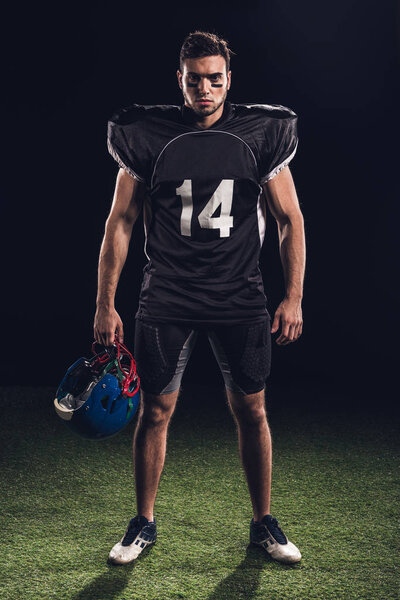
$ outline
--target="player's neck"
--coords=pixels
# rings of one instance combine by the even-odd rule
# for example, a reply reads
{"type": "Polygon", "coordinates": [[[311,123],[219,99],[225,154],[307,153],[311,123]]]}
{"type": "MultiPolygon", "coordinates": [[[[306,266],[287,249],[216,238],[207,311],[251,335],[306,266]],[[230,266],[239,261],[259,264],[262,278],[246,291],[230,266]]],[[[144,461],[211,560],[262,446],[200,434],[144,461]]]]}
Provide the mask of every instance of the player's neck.
{"type": "Polygon", "coordinates": [[[195,119],[195,125],[200,128],[202,129],[206,129],[210,127],[216,122],[220,119],[223,113],[225,103],[224,103],[212,114],[204,117],[203,119],[199,120],[195,119]]]}

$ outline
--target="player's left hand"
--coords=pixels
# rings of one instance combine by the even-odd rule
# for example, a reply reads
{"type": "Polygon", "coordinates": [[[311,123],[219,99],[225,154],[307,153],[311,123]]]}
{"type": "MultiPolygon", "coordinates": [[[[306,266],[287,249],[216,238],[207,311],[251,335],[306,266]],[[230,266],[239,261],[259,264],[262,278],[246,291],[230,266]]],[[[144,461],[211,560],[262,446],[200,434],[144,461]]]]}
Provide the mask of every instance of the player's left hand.
{"type": "Polygon", "coordinates": [[[275,313],[271,330],[271,334],[277,332],[281,324],[281,332],[275,342],[279,345],[286,345],[297,340],[302,333],[303,323],[302,315],[301,300],[295,299],[285,298],[279,305],[275,313]]]}

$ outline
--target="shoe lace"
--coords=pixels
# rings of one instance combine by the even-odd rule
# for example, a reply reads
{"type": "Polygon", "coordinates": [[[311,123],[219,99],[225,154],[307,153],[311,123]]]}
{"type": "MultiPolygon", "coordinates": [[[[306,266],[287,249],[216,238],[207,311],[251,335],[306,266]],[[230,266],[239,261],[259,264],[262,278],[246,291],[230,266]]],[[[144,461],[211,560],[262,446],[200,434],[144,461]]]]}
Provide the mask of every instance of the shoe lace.
{"type": "Polygon", "coordinates": [[[278,522],[276,518],[272,518],[268,520],[268,528],[273,536],[277,541],[278,543],[282,544],[286,544],[286,538],[282,530],[279,526],[278,522]]]}
{"type": "Polygon", "coordinates": [[[138,534],[143,527],[143,525],[138,517],[134,517],[130,521],[126,532],[122,542],[122,546],[127,546],[131,544],[138,534]]]}

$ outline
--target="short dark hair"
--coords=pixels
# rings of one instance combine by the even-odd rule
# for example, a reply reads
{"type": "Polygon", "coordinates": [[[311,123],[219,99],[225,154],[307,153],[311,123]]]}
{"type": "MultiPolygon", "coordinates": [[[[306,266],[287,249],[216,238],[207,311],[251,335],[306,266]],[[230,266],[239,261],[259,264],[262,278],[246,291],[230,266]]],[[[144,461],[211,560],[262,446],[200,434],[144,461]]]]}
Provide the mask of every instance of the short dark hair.
{"type": "Polygon", "coordinates": [[[217,35],[213,33],[200,31],[196,31],[188,34],[182,45],[180,53],[180,69],[183,73],[183,63],[185,59],[192,58],[199,58],[207,56],[221,55],[225,59],[227,72],[229,71],[230,65],[230,57],[235,53],[228,47],[228,42],[217,35]]]}

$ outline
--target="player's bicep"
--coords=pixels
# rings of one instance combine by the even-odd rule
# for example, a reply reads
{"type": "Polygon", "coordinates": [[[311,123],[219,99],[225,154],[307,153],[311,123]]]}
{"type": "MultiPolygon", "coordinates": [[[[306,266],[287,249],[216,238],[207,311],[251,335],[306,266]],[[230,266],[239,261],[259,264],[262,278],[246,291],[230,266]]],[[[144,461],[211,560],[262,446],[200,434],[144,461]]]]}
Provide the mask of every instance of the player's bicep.
{"type": "Polygon", "coordinates": [[[120,168],[117,176],[113,200],[109,216],[109,220],[123,220],[132,227],[140,213],[142,207],[145,190],[145,185],[132,176],[124,169],[120,168]]]}
{"type": "Polygon", "coordinates": [[[288,165],[278,174],[263,185],[264,192],[268,205],[269,209],[279,224],[283,224],[288,221],[291,221],[297,218],[302,218],[302,215],[293,179],[288,165]]]}

